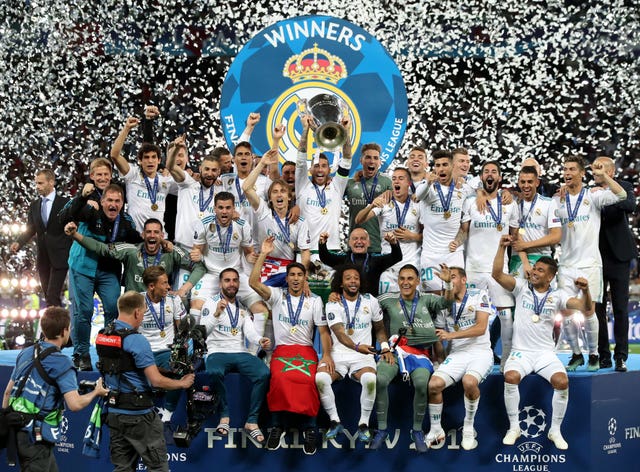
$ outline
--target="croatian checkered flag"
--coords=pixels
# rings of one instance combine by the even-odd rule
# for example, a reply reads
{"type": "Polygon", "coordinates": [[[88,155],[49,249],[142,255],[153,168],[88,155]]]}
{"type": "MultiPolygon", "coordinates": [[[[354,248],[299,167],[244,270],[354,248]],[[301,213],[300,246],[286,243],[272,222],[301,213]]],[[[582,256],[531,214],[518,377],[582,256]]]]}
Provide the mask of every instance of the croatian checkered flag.
{"type": "Polygon", "coordinates": [[[101,431],[103,416],[104,398],[99,398],[94,407],[87,427],[85,433],[83,444],[82,455],[96,459],[100,457],[100,451],[101,431]]]}

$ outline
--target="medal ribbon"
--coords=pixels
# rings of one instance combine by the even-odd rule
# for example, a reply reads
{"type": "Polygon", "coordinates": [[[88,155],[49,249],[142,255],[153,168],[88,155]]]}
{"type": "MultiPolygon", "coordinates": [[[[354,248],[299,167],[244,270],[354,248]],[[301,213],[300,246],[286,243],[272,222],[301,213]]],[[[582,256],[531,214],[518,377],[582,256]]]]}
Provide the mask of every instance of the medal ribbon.
{"type": "Polygon", "coordinates": [[[246,197],[243,191],[242,190],[239,179],[239,177],[236,177],[235,181],[235,185],[239,200],[239,202],[241,205],[246,198],[246,197]]]}
{"type": "MultiPolygon", "coordinates": [[[[368,271],[368,267],[369,253],[367,253],[364,261],[362,265],[363,269],[363,273],[364,271],[366,273],[368,271]]],[[[351,253],[351,261],[352,263],[357,265],[357,264],[354,259],[354,255],[355,254],[351,253]]]]}
{"type": "Polygon", "coordinates": [[[468,290],[464,295],[463,299],[460,304],[457,311],[456,312],[455,304],[455,300],[452,304],[451,309],[451,313],[454,318],[454,325],[458,325],[459,320],[462,315],[468,299],[468,290]]]}
{"type": "Polygon", "coordinates": [[[496,224],[496,226],[501,224],[502,220],[502,203],[501,192],[499,192],[497,196],[497,216],[493,209],[489,200],[487,200],[487,208],[488,208],[492,218],[496,224]]]}
{"type": "Polygon", "coordinates": [[[223,240],[221,232],[221,228],[216,220],[216,228],[219,239],[222,246],[223,251],[223,255],[226,255],[229,251],[231,237],[233,233],[232,229],[233,223],[231,222],[227,228],[226,238],[223,243],[223,240]]]}
{"type": "Polygon", "coordinates": [[[113,242],[116,240],[119,228],[120,220],[120,214],[118,214],[114,222],[112,229],[111,235],[109,239],[109,242],[113,242]]]}
{"type": "Polygon", "coordinates": [[[569,193],[566,194],[566,203],[569,221],[573,223],[577,215],[582,201],[585,193],[585,188],[583,187],[578,197],[575,208],[572,210],[571,206],[570,197],[569,193]]]}
{"type": "Polygon", "coordinates": [[[319,188],[314,182],[313,184],[320,206],[323,208],[325,208],[327,204],[326,200],[325,187],[322,187],[322,188],[321,192],[319,188]]]}
{"type": "Polygon", "coordinates": [[[156,312],[152,302],[148,296],[148,294],[145,294],[145,299],[147,307],[153,318],[157,326],[160,331],[164,331],[165,325],[165,298],[163,297],[160,301],[160,317],[156,312]]]}
{"type": "Polygon", "coordinates": [[[409,315],[407,311],[405,303],[402,297],[399,298],[400,304],[405,318],[408,322],[411,328],[413,328],[413,324],[418,303],[419,300],[418,293],[416,293],[412,301],[411,314],[409,315]]]}
{"type": "Polygon", "coordinates": [[[455,187],[455,183],[453,178],[449,186],[448,194],[445,199],[443,192],[441,184],[439,182],[435,182],[434,186],[438,194],[439,199],[441,204],[444,211],[445,212],[449,211],[453,194],[455,187]]]}
{"type": "Polygon", "coordinates": [[[213,190],[214,190],[214,186],[212,185],[209,189],[209,195],[205,202],[204,197],[204,187],[205,186],[201,185],[199,195],[199,211],[204,213],[207,209],[212,200],[214,195],[213,190]]]}
{"type": "Polygon", "coordinates": [[[407,198],[404,204],[404,209],[403,207],[402,213],[400,213],[400,209],[395,199],[393,199],[395,210],[398,226],[399,227],[404,227],[404,223],[406,218],[407,213],[411,203],[411,199],[407,198]]]}
{"type": "Polygon", "coordinates": [[[520,219],[519,226],[520,228],[524,228],[527,220],[528,220],[534,208],[535,204],[536,203],[538,194],[536,193],[534,197],[529,210],[526,215],[525,217],[524,212],[524,201],[523,199],[520,203],[520,212],[522,216],[521,221],[520,219]]]}
{"type": "Polygon", "coordinates": [[[300,299],[297,307],[295,313],[293,312],[290,293],[287,293],[287,303],[289,315],[290,323],[292,326],[296,326],[298,324],[298,320],[303,306],[304,298],[304,294],[300,294],[300,299]]]}
{"type": "Polygon", "coordinates": [[[531,283],[529,283],[529,288],[532,294],[534,303],[534,313],[538,316],[540,316],[545,303],[548,297],[552,290],[551,286],[547,292],[542,299],[543,300],[538,299],[536,292],[533,287],[531,283]]]}
{"type": "Polygon", "coordinates": [[[289,216],[285,217],[284,224],[275,211],[272,211],[273,216],[281,232],[286,243],[289,244],[291,239],[289,221],[289,216]]]}
{"type": "Polygon", "coordinates": [[[152,204],[156,204],[158,192],[158,185],[159,181],[157,173],[154,179],[154,181],[153,190],[151,187],[148,177],[144,174],[144,179],[148,194],[152,204]]]}
{"type": "Polygon", "coordinates": [[[348,307],[347,300],[341,294],[341,299],[346,316],[347,320],[347,328],[353,329],[356,318],[361,302],[362,297],[359,294],[357,299],[356,304],[354,311],[353,318],[350,317],[349,309],[348,307]]]}
{"type": "MultiPolygon", "coordinates": [[[[142,252],[143,260],[143,265],[145,269],[149,267],[148,259],[148,255],[145,248],[143,243],[143,245],[141,251],[142,252]]],[[[155,260],[154,261],[153,266],[158,266],[160,262],[162,253],[162,249],[160,248],[155,256],[155,260]]]]}
{"type": "Polygon", "coordinates": [[[377,187],[378,179],[378,173],[373,177],[372,186],[370,192],[367,191],[366,182],[363,176],[361,180],[361,184],[363,195],[365,199],[367,205],[372,203],[375,196],[375,192],[377,187]]]}
{"type": "MultiPolygon", "coordinates": [[[[239,306],[236,301],[235,304],[234,302],[235,306],[236,307],[235,314],[233,314],[230,308],[228,303],[227,302],[226,311],[227,311],[231,326],[232,329],[236,329],[239,319],[239,306]]],[[[222,295],[219,296],[222,298],[222,295]]]]}

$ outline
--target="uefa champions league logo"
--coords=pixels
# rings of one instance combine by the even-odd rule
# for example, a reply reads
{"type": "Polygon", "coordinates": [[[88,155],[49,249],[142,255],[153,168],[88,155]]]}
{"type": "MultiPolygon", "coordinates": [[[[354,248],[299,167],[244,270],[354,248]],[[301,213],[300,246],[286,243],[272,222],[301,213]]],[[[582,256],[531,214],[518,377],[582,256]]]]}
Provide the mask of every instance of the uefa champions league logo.
{"type": "Polygon", "coordinates": [[[520,425],[523,437],[530,439],[533,439],[543,435],[547,427],[546,418],[546,414],[542,410],[531,405],[521,408],[519,415],[520,425]]]}
{"type": "Polygon", "coordinates": [[[617,430],[617,421],[615,418],[611,417],[608,422],[608,431],[611,436],[614,436],[617,430]]]}
{"type": "Polygon", "coordinates": [[[67,417],[63,416],[58,428],[61,435],[66,435],[68,431],[69,427],[69,422],[67,417]]]}
{"type": "MultiPolygon", "coordinates": [[[[282,123],[286,128],[279,147],[281,158],[295,162],[302,128],[299,116],[298,103],[320,94],[327,94],[340,99],[351,122],[351,141],[354,157],[358,157],[361,143],[377,142],[381,147],[381,168],[383,172],[394,158],[402,142],[407,123],[408,101],[403,78],[393,59],[378,40],[362,28],[343,19],[327,16],[301,16],[280,21],[257,33],[240,51],[231,65],[223,84],[220,102],[220,114],[226,141],[231,148],[238,139],[249,114],[256,111],[261,117],[251,137],[251,143],[256,154],[263,154],[273,145],[273,128],[282,123]]],[[[312,158],[318,147],[311,135],[307,152],[308,160],[312,158]]],[[[355,159],[350,172],[355,173],[361,164],[355,159]]]]}

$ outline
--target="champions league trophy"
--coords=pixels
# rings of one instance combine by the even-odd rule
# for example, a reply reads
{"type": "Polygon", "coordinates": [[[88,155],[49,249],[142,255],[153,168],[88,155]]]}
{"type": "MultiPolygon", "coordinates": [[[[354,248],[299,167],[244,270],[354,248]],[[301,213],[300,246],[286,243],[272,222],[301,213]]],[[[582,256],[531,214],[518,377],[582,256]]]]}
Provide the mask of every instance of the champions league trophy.
{"type": "Polygon", "coordinates": [[[304,99],[299,100],[297,105],[300,116],[310,116],[312,120],[311,128],[314,132],[314,137],[316,142],[321,149],[332,152],[342,148],[347,139],[347,130],[340,124],[347,112],[347,107],[344,101],[337,96],[329,94],[318,94],[308,100],[304,99]]]}

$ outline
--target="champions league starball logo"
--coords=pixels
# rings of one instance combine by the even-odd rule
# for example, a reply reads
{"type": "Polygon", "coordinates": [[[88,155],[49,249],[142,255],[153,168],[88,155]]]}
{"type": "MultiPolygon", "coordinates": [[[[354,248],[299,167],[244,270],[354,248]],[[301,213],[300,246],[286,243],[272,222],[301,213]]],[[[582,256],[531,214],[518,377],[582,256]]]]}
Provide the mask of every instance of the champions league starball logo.
{"type": "MultiPolygon", "coordinates": [[[[405,131],[407,116],[407,98],[404,82],[395,63],[380,43],[371,35],[359,27],[342,19],[325,16],[304,16],[281,21],[258,33],[245,45],[233,62],[223,84],[220,107],[221,119],[227,144],[232,148],[244,128],[248,115],[253,112],[260,113],[261,119],[251,139],[255,154],[263,154],[272,146],[274,126],[285,124],[285,134],[280,143],[280,153],[286,160],[295,161],[302,128],[299,117],[298,102],[322,94],[335,95],[345,106],[345,111],[351,122],[351,140],[354,157],[358,157],[359,148],[362,143],[375,142],[381,146],[381,169],[385,170],[397,153],[405,131]]],[[[311,159],[317,147],[311,134],[307,154],[311,159]]],[[[355,159],[352,175],[360,165],[355,159]]]]}
{"type": "Polygon", "coordinates": [[[545,431],[547,426],[546,421],[546,414],[542,410],[532,406],[525,406],[520,412],[519,416],[522,435],[526,438],[532,439],[541,436],[545,431]]]}

